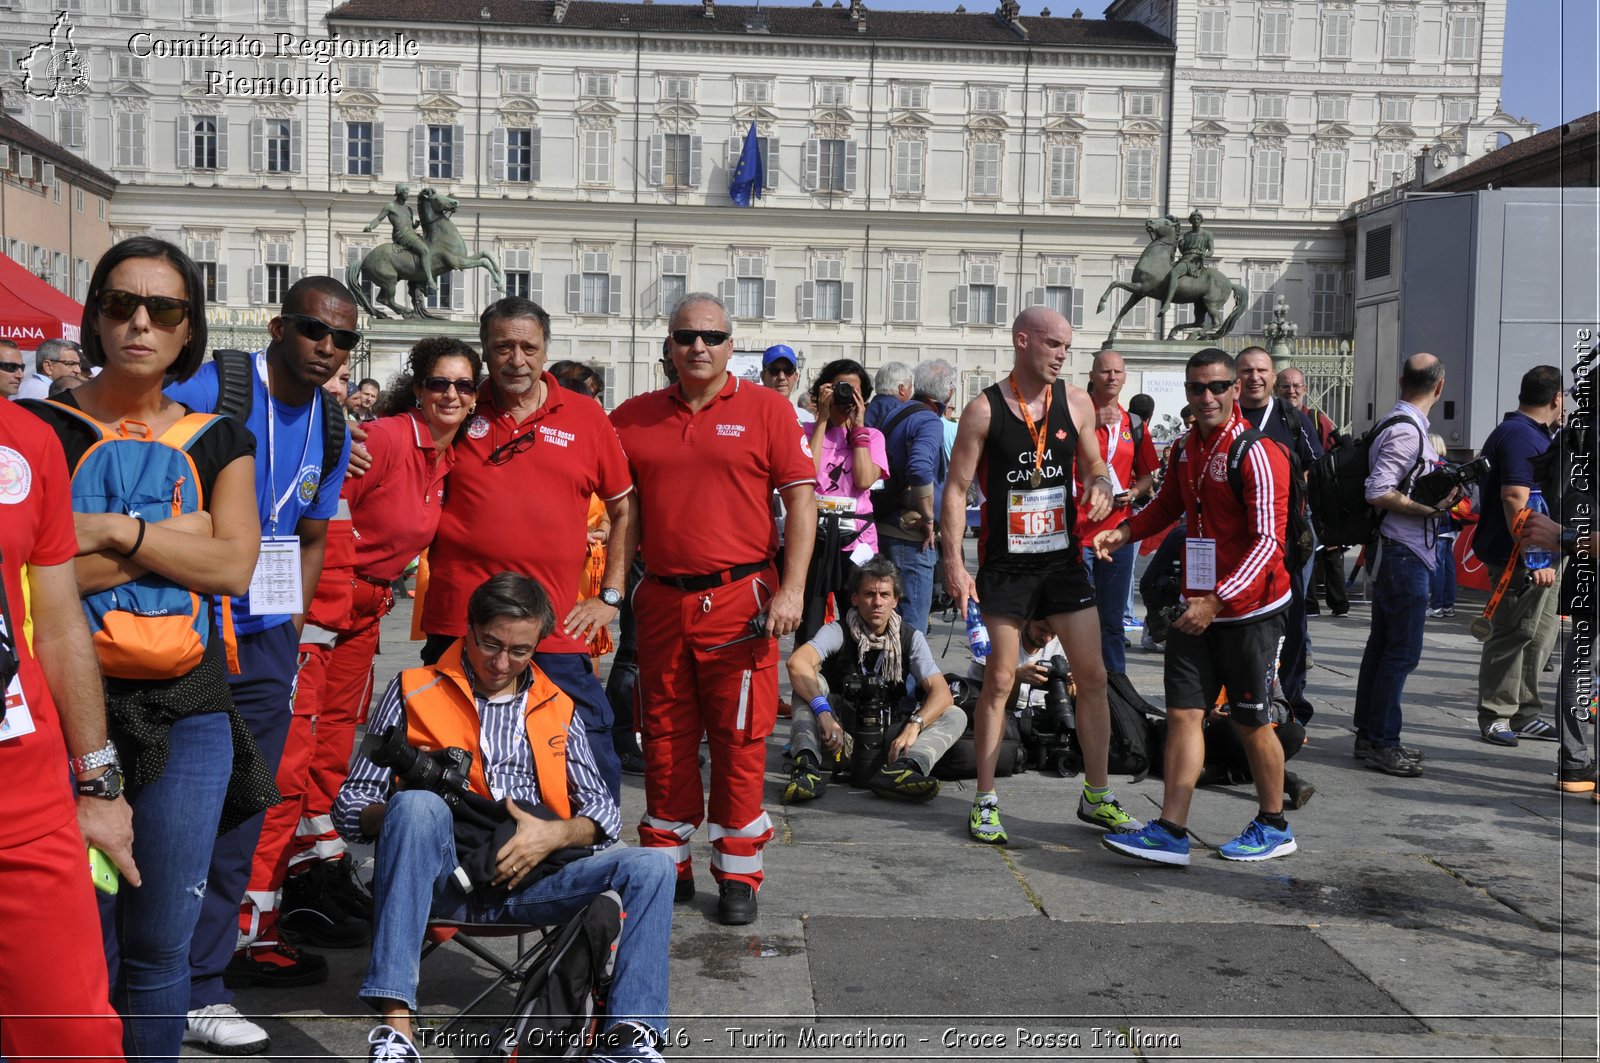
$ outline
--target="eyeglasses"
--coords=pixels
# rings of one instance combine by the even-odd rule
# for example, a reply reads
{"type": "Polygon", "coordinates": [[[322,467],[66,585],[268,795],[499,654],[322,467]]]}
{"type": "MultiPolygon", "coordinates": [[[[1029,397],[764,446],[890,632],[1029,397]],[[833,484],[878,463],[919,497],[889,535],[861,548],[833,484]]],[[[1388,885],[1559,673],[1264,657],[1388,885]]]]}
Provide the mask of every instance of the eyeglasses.
{"type": "Polygon", "coordinates": [[[476,381],[465,378],[453,380],[438,376],[430,377],[423,381],[421,386],[426,390],[433,393],[442,395],[453,387],[459,395],[468,396],[476,394],[479,386],[476,381]]]}
{"type": "Polygon", "coordinates": [[[526,433],[493,448],[487,458],[487,464],[498,466],[505,464],[518,454],[533,447],[537,438],[537,434],[534,430],[526,433]]]}
{"type": "Polygon", "coordinates": [[[296,314],[286,314],[282,316],[295,323],[296,329],[306,338],[314,343],[319,343],[331,333],[336,349],[348,351],[352,349],[362,340],[362,335],[359,331],[335,328],[314,317],[296,314]]]}
{"type": "Polygon", "coordinates": [[[25,369],[25,363],[17,362],[0,362],[0,372],[11,373],[19,372],[25,369]]]}
{"type": "Polygon", "coordinates": [[[791,376],[796,374],[797,370],[795,367],[784,364],[779,364],[775,363],[766,367],[766,372],[775,376],[791,376]]]}
{"type": "Polygon", "coordinates": [[[531,659],[535,651],[535,646],[517,646],[507,647],[493,640],[485,638],[474,629],[473,638],[479,649],[491,659],[504,654],[511,663],[525,662],[531,659]]]}
{"type": "Polygon", "coordinates": [[[111,320],[120,322],[130,320],[141,306],[147,310],[148,316],[153,323],[167,327],[175,327],[185,320],[189,312],[188,300],[162,296],[141,296],[125,291],[109,289],[101,292],[98,301],[98,309],[101,314],[111,320]]]}
{"type": "Polygon", "coordinates": [[[697,338],[703,341],[707,347],[713,347],[720,346],[731,338],[731,332],[714,330],[676,329],[671,332],[671,338],[675,344],[685,347],[692,347],[697,338]]]}
{"type": "Polygon", "coordinates": [[[1213,396],[1221,396],[1234,386],[1235,380],[1217,380],[1208,382],[1200,382],[1186,381],[1184,386],[1186,394],[1190,396],[1199,396],[1209,391],[1213,396]]]}

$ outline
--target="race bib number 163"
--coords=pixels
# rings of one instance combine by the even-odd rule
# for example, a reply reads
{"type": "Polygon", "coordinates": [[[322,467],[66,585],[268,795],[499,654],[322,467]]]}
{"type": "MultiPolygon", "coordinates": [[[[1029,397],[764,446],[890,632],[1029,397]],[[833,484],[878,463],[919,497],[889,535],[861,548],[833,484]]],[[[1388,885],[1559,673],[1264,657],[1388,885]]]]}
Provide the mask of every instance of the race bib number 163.
{"type": "Polygon", "coordinates": [[[1008,550],[1012,553],[1040,553],[1064,550],[1068,545],[1068,531],[1065,524],[1065,488],[1061,485],[1033,490],[1008,492],[1008,550]]]}

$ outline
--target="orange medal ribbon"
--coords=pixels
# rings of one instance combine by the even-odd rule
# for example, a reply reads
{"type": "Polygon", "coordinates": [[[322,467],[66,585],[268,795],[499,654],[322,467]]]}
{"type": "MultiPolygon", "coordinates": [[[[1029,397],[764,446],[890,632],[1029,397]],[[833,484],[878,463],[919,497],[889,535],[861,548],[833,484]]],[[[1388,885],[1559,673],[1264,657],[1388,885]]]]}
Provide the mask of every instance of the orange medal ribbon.
{"type": "Polygon", "coordinates": [[[1047,434],[1048,420],[1052,397],[1053,387],[1047,387],[1044,398],[1044,407],[1040,425],[1036,425],[1030,412],[1028,403],[1024,401],[1015,382],[1014,372],[1008,376],[1008,383],[1021,413],[1026,426],[1035,445],[1035,466],[1030,478],[1030,486],[1037,489],[1043,480],[1042,463],[1047,444],[1047,434]]]}

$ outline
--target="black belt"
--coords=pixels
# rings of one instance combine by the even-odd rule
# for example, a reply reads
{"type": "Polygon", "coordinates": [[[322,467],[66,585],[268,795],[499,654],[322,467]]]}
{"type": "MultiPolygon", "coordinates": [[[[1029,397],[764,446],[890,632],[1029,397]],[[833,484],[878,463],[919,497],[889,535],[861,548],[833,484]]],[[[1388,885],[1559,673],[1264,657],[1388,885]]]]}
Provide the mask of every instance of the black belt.
{"type": "Polygon", "coordinates": [[[354,578],[386,590],[392,589],[392,581],[375,578],[359,573],[354,573],[354,578]]]}
{"type": "Polygon", "coordinates": [[[771,565],[771,560],[763,560],[703,575],[691,576],[664,576],[649,572],[645,575],[652,581],[671,586],[685,592],[702,591],[731,583],[762,571],[771,565]]]}

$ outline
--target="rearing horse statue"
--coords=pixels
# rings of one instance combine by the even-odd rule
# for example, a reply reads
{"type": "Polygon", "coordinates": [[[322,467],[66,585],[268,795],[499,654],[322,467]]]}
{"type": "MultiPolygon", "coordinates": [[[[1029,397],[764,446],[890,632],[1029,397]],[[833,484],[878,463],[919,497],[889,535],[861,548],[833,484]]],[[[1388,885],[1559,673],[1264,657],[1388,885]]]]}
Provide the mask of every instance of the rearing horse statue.
{"type": "MultiPolygon", "coordinates": [[[[376,300],[402,318],[436,318],[427,309],[423,281],[433,279],[423,277],[416,255],[390,242],[372,249],[358,264],[347,267],[347,284],[368,315],[380,316],[362,288],[369,282],[377,289],[376,300]],[[412,304],[410,311],[395,301],[395,290],[399,280],[406,280],[412,304]]],[[[416,196],[422,238],[431,251],[434,278],[448,271],[481,268],[488,270],[495,290],[504,291],[504,274],[494,258],[486,253],[469,251],[449,216],[460,206],[456,199],[425,187],[416,196]]]]}
{"type": "MultiPolygon", "coordinates": [[[[1202,271],[1179,278],[1173,297],[1173,304],[1187,304],[1193,307],[1194,318],[1188,323],[1175,325],[1165,338],[1172,341],[1181,332],[1200,330],[1195,339],[1210,340],[1228,334],[1244,311],[1248,301],[1248,290],[1213,267],[1207,267],[1202,271]],[[1235,301],[1232,311],[1223,317],[1230,293],[1235,301]]],[[[1112,347],[1120,321],[1142,299],[1154,299],[1159,304],[1165,292],[1167,275],[1171,272],[1177,251],[1176,218],[1163,217],[1146,220],[1145,227],[1151,241],[1135,265],[1131,282],[1112,281],[1098,302],[1097,312],[1103,313],[1110,295],[1115,290],[1129,292],[1130,296],[1112,323],[1104,347],[1112,347]]]]}

